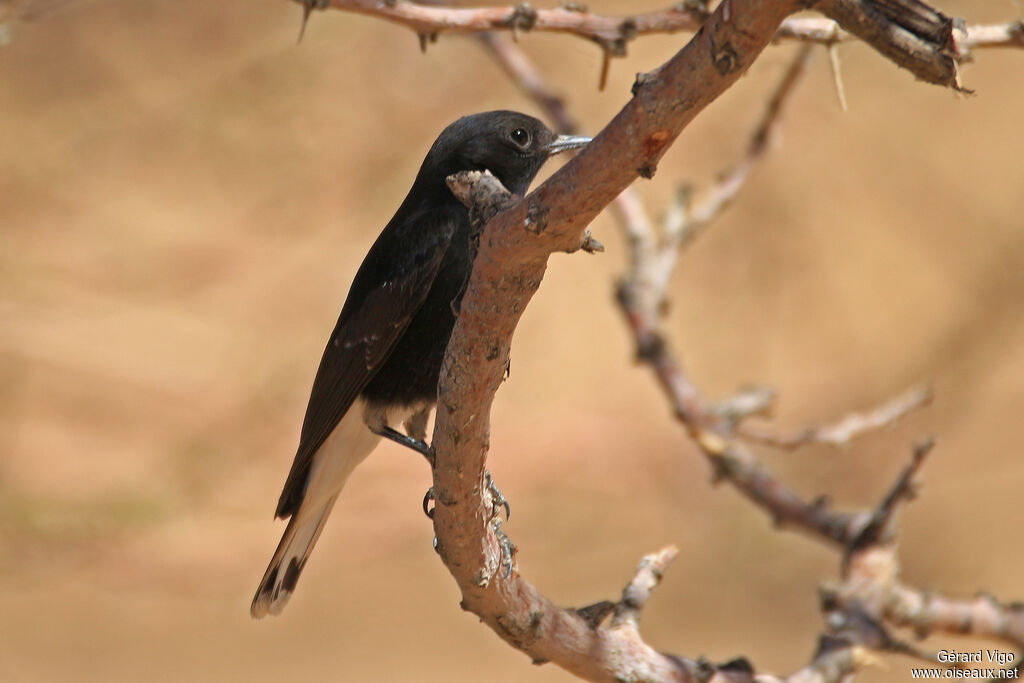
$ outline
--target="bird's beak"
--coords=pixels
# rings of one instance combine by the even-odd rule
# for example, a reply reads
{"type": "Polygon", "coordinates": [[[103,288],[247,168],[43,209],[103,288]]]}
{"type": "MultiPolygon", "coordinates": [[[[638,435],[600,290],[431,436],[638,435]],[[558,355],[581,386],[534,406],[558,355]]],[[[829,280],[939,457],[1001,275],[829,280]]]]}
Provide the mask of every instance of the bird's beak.
{"type": "Polygon", "coordinates": [[[552,155],[557,154],[562,152],[580,148],[591,142],[592,138],[581,136],[561,135],[547,147],[547,154],[552,155]]]}

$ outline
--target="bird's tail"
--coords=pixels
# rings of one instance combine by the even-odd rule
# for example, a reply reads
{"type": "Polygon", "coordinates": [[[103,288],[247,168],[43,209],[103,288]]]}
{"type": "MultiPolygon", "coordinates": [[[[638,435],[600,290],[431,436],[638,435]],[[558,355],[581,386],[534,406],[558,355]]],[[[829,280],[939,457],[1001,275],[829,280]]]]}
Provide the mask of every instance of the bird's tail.
{"type": "Polygon", "coordinates": [[[319,509],[310,511],[300,510],[291,518],[253,599],[250,610],[251,616],[258,619],[269,614],[279,614],[294,591],[299,576],[321,532],[337,498],[336,494],[326,501],[319,509]]]}

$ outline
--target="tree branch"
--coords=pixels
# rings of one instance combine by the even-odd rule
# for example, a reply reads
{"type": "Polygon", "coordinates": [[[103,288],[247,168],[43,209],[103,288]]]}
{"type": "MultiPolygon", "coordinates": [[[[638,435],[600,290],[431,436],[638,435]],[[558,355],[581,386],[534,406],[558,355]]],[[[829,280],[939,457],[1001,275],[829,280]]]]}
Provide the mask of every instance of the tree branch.
{"type": "MultiPolygon", "coordinates": [[[[1024,47],[1024,33],[1021,22],[964,27],[916,0],[822,0],[817,7],[834,20],[787,18],[778,27],[774,40],[795,40],[830,45],[856,36],[901,67],[909,70],[919,79],[935,84],[959,89],[957,62],[967,57],[973,47],[1024,47]]],[[[419,35],[423,47],[441,33],[468,33],[497,30],[554,32],[578,36],[599,45],[606,55],[603,73],[609,57],[625,55],[629,41],[643,35],[698,31],[709,14],[701,2],[683,2],[661,10],[625,16],[606,16],[568,6],[546,9],[535,9],[527,3],[503,7],[471,8],[425,5],[403,0],[292,0],[306,7],[325,5],[339,10],[374,16],[409,28],[419,35]]]]}
{"type": "Polygon", "coordinates": [[[810,443],[823,443],[835,446],[844,446],[863,433],[888,427],[909,413],[928,405],[934,396],[928,387],[915,387],[867,411],[849,413],[833,423],[819,426],[809,426],[788,435],[780,435],[756,428],[744,423],[738,424],[737,433],[748,441],[787,450],[793,450],[810,443]]]}

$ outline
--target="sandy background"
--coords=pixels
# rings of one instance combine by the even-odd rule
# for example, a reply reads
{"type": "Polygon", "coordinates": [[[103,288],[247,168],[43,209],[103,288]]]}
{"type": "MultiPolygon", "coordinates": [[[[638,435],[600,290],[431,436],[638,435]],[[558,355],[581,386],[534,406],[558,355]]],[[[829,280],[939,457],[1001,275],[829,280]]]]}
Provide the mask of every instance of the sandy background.
{"type": "MultiPolygon", "coordinates": [[[[411,32],[338,11],[314,16],[303,44],[295,46],[300,9],[282,0],[203,2],[103,0],[34,4],[25,0],[0,52],[0,681],[509,681],[570,679],[552,666],[536,667],[459,609],[455,585],[431,550],[431,528],[418,508],[430,474],[416,455],[383,445],[352,479],[284,616],[257,623],[248,618],[248,601],[284,525],[271,521],[320,352],[361,257],[403,196],[429,144],[444,125],[462,114],[499,107],[537,113],[469,39],[444,37],[423,56],[411,32]]],[[[1024,52],[983,52],[963,76],[978,96],[960,97],[916,82],[859,45],[841,47],[850,112],[840,112],[822,52],[792,102],[781,144],[755,173],[742,199],[686,256],[673,283],[671,330],[697,381],[714,397],[750,382],[770,382],[781,391],[777,425],[792,428],[874,404],[918,381],[933,381],[938,397],[931,408],[846,450],[814,449],[764,458],[800,491],[856,507],[876,502],[921,436],[938,437],[921,498],[906,512],[902,554],[907,580],[960,596],[986,589],[1011,600],[1023,598],[1024,235],[1021,113],[1024,109],[1024,52]]],[[[645,616],[644,633],[659,648],[720,660],[744,653],[763,669],[788,672],[805,662],[821,626],[814,586],[837,572],[833,554],[803,537],[779,532],[729,488],[712,489],[707,466],[684,437],[647,372],[632,366],[630,339],[611,303],[612,284],[626,261],[616,226],[603,216],[592,227],[607,253],[555,257],[513,345],[512,375],[496,399],[490,466],[515,510],[507,531],[520,548],[521,571],[561,604],[580,605],[615,596],[642,554],[672,542],[683,550],[645,616]]],[[[735,158],[793,47],[770,49],[745,79],[699,118],[640,189],[657,214],[680,180],[704,180],[735,158]]],[[[599,50],[570,37],[526,35],[521,42],[593,133],[626,102],[634,73],[662,63],[686,38],[642,39],[613,67],[607,90],[598,93],[599,50]]],[[[1013,19],[1020,5],[993,0],[944,4],[978,22],[1013,19]]],[[[907,660],[891,659],[860,680],[908,680],[907,660]]]]}

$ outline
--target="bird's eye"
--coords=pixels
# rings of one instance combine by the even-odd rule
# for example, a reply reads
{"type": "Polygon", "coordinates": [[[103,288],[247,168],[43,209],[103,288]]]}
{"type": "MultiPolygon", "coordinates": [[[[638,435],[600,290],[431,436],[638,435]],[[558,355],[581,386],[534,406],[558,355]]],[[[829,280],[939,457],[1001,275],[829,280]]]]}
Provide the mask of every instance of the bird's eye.
{"type": "Polygon", "coordinates": [[[521,128],[517,128],[511,132],[510,137],[513,142],[519,147],[524,148],[530,143],[530,135],[528,131],[521,128]]]}

